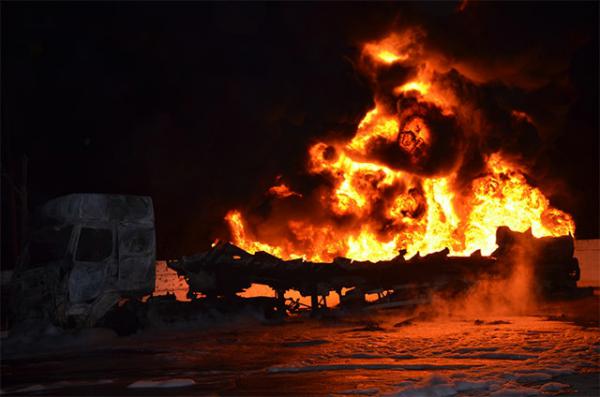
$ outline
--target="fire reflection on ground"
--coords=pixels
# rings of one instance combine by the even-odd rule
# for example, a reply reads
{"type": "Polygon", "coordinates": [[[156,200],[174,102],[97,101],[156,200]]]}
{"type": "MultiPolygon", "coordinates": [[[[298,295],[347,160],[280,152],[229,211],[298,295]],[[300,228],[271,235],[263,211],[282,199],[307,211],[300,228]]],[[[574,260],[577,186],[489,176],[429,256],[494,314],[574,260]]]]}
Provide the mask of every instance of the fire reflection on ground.
{"type": "MultiPolygon", "coordinates": [[[[100,343],[87,344],[84,351],[56,352],[41,358],[4,360],[3,365],[2,393],[38,391],[43,394],[82,394],[91,391],[104,395],[127,394],[191,394],[216,393],[220,395],[357,395],[462,395],[481,396],[519,393],[526,395],[562,392],[572,395],[596,395],[598,390],[600,334],[595,317],[591,327],[539,317],[461,317],[429,318],[422,316],[406,321],[408,316],[397,311],[383,314],[348,315],[342,318],[294,319],[278,324],[267,324],[247,319],[214,328],[175,330],[147,330],[133,337],[107,339],[100,343]]],[[[572,303],[569,307],[551,306],[547,313],[567,312],[573,308],[572,303]]],[[[594,298],[580,304],[597,309],[598,299],[594,298]]]]}

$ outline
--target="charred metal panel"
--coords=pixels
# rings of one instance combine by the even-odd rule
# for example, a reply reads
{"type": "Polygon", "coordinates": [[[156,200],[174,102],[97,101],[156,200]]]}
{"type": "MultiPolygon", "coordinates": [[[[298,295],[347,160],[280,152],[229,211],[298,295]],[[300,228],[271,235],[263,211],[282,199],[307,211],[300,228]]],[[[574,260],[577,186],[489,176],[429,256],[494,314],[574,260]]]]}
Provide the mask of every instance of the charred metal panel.
{"type": "Polygon", "coordinates": [[[52,200],[38,210],[26,256],[16,269],[12,282],[12,307],[16,319],[33,318],[47,319],[59,325],[92,326],[123,297],[138,298],[151,293],[154,288],[156,249],[152,200],[148,197],[98,194],[73,194],[52,200]]]}
{"type": "Polygon", "coordinates": [[[285,261],[264,252],[258,252],[253,255],[229,243],[220,243],[208,251],[167,263],[178,274],[185,277],[191,292],[207,296],[230,296],[243,290],[253,283],[267,285],[280,294],[287,290],[293,289],[313,298],[313,310],[317,302],[317,296],[325,297],[331,290],[341,294],[342,289],[352,289],[349,295],[341,297],[343,301],[350,301],[363,296],[365,292],[385,292],[388,299],[404,299],[415,300],[411,293],[421,289],[438,291],[450,296],[464,291],[482,279],[507,279],[516,266],[522,264],[525,257],[533,275],[532,286],[545,296],[576,293],[579,270],[577,259],[573,257],[573,238],[569,236],[536,238],[529,232],[519,233],[502,226],[497,231],[497,243],[499,247],[491,256],[482,256],[478,250],[469,257],[452,257],[447,249],[424,256],[417,255],[405,261],[402,253],[392,260],[376,262],[364,261],[353,261],[346,258],[337,258],[331,263],[306,262],[301,259],[285,261]]]}

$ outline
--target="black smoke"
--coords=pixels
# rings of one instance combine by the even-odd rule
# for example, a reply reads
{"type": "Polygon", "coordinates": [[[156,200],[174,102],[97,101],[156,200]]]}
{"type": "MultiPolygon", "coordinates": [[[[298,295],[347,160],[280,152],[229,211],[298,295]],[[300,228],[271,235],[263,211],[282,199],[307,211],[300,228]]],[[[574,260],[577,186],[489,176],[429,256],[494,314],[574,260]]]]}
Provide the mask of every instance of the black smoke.
{"type": "MultiPolygon", "coordinates": [[[[310,4],[130,3],[2,3],[2,167],[25,154],[29,157],[29,194],[32,207],[56,196],[76,192],[104,192],[152,195],[156,210],[159,257],[169,258],[205,249],[215,236],[227,235],[221,218],[230,207],[268,213],[270,205],[263,192],[282,174],[297,191],[310,192],[325,181],[306,175],[306,148],[312,143],[326,137],[349,138],[362,117],[373,104],[372,81],[359,71],[360,45],[406,25],[421,25],[426,32],[424,47],[444,52],[457,66],[453,80],[469,89],[460,76],[477,83],[477,109],[489,123],[485,143],[472,136],[461,137],[461,144],[488,150],[501,146],[526,160],[533,177],[555,206],[574,215],[580,238],[598,237],[598,3],[469,3],[464,11],[457,12],[457,3],[310,4]],[[534,127],[501,116],[512,106],[529,113],[536,122],[534,127]]],[[[467,156],[464,175],[475,173],[482,158],[475,148],[467,156]]],[[[457,129],[453,123],[442,123],[443,128],[457,129]]],[[[449,166],[456,159],[451,155],[443,166],[449,166]]],[[[422,172],[436,172],[431,163],[422,172]]]]}

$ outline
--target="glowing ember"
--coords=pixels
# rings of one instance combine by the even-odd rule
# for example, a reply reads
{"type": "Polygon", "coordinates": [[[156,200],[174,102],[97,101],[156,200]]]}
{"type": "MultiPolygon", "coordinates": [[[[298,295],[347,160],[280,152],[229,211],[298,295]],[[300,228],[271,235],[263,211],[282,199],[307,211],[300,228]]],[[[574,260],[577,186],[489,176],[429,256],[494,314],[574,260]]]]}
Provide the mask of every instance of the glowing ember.
{"type": "Polygon", "coordinates": [[[298,193],[291,190],[287,185],[282,183],[282,184],[270,187],[268,191],[271,194],[278,197],[283,198],[294,196],[302,197],[302,195],[298,193]]]}
{"type": "MultiPolygon", "coordinates": [[[[551,207],[549,201],[539,189],[529,185],[526,179],[526,170],[508,159],[502,152],[492,152],[483,156],[485,164],[469,183],[459,180],[458,170],[462,163],[461,155],[452,164],[433,173],[424,172],[440,134],[430,120],[429,114],[444,122],[455,119],[472,121],[463,115],[471,109],[440,77],[442,73],[436,69],[439,62],[425,56],[415,41],[418,35],[410,31],[402,35],[393,34],[379,42],[365,44],[363,53],[376,62],[370,66],[374,74],[380,68],[396,62],[418,64],[416,79],[404,82],[391,89],[398,102],[397,107],[385,105],[379,99],[382,93],[376,93],[376,106],[363,117],[354,136],[346,142],[318,142],[309,148],[308,172],[326,178],[330,183],[317,191],[316,201],[320,208],[307,210],[305,214],[273,219],[255,229],[246,223],[240,211],[232,210],[226,216],[234,243],[249,252],[264,251],[285,259],[300,258],[316,261],[331,261],[337,256],[374,261],[394,258],[403,249],[407,258],[419,253],[426,254],[448,248],[453,255],[467,255],[479,249],[486,256],[496,248],[495,235],[497,227],[508,226],[513,230],[523,232],[531,228],[535,237],[574,234],[575,226],[570,215],[551,207]],[[391,146],[399,163],[390,162],[377,151],[391,146]]],[[[269,192],[277,200],[286,200],[293,196],[304,198],[284,183],[269,188],[269,192]]],[[[522,112],[512,110],[512,117],[532,124],[531,117],[522,112]]]]}

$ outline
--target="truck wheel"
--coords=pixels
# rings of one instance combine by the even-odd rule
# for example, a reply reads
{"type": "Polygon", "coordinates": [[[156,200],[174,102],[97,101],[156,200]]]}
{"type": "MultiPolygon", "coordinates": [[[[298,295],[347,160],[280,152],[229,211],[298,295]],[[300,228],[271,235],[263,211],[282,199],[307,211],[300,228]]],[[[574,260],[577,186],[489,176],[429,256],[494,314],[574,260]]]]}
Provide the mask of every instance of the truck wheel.
{"type": "Polygon", "coordinates": [[[127,336],[136,333],[142,326],[142,321],[140,321],[140,314],[136,307],[137,306],[133,301],[129,301],[122,305],[115,305],[102,319],[99,323],[99,326],[108,328],[113,330],[120,336],[127,336]]]}

